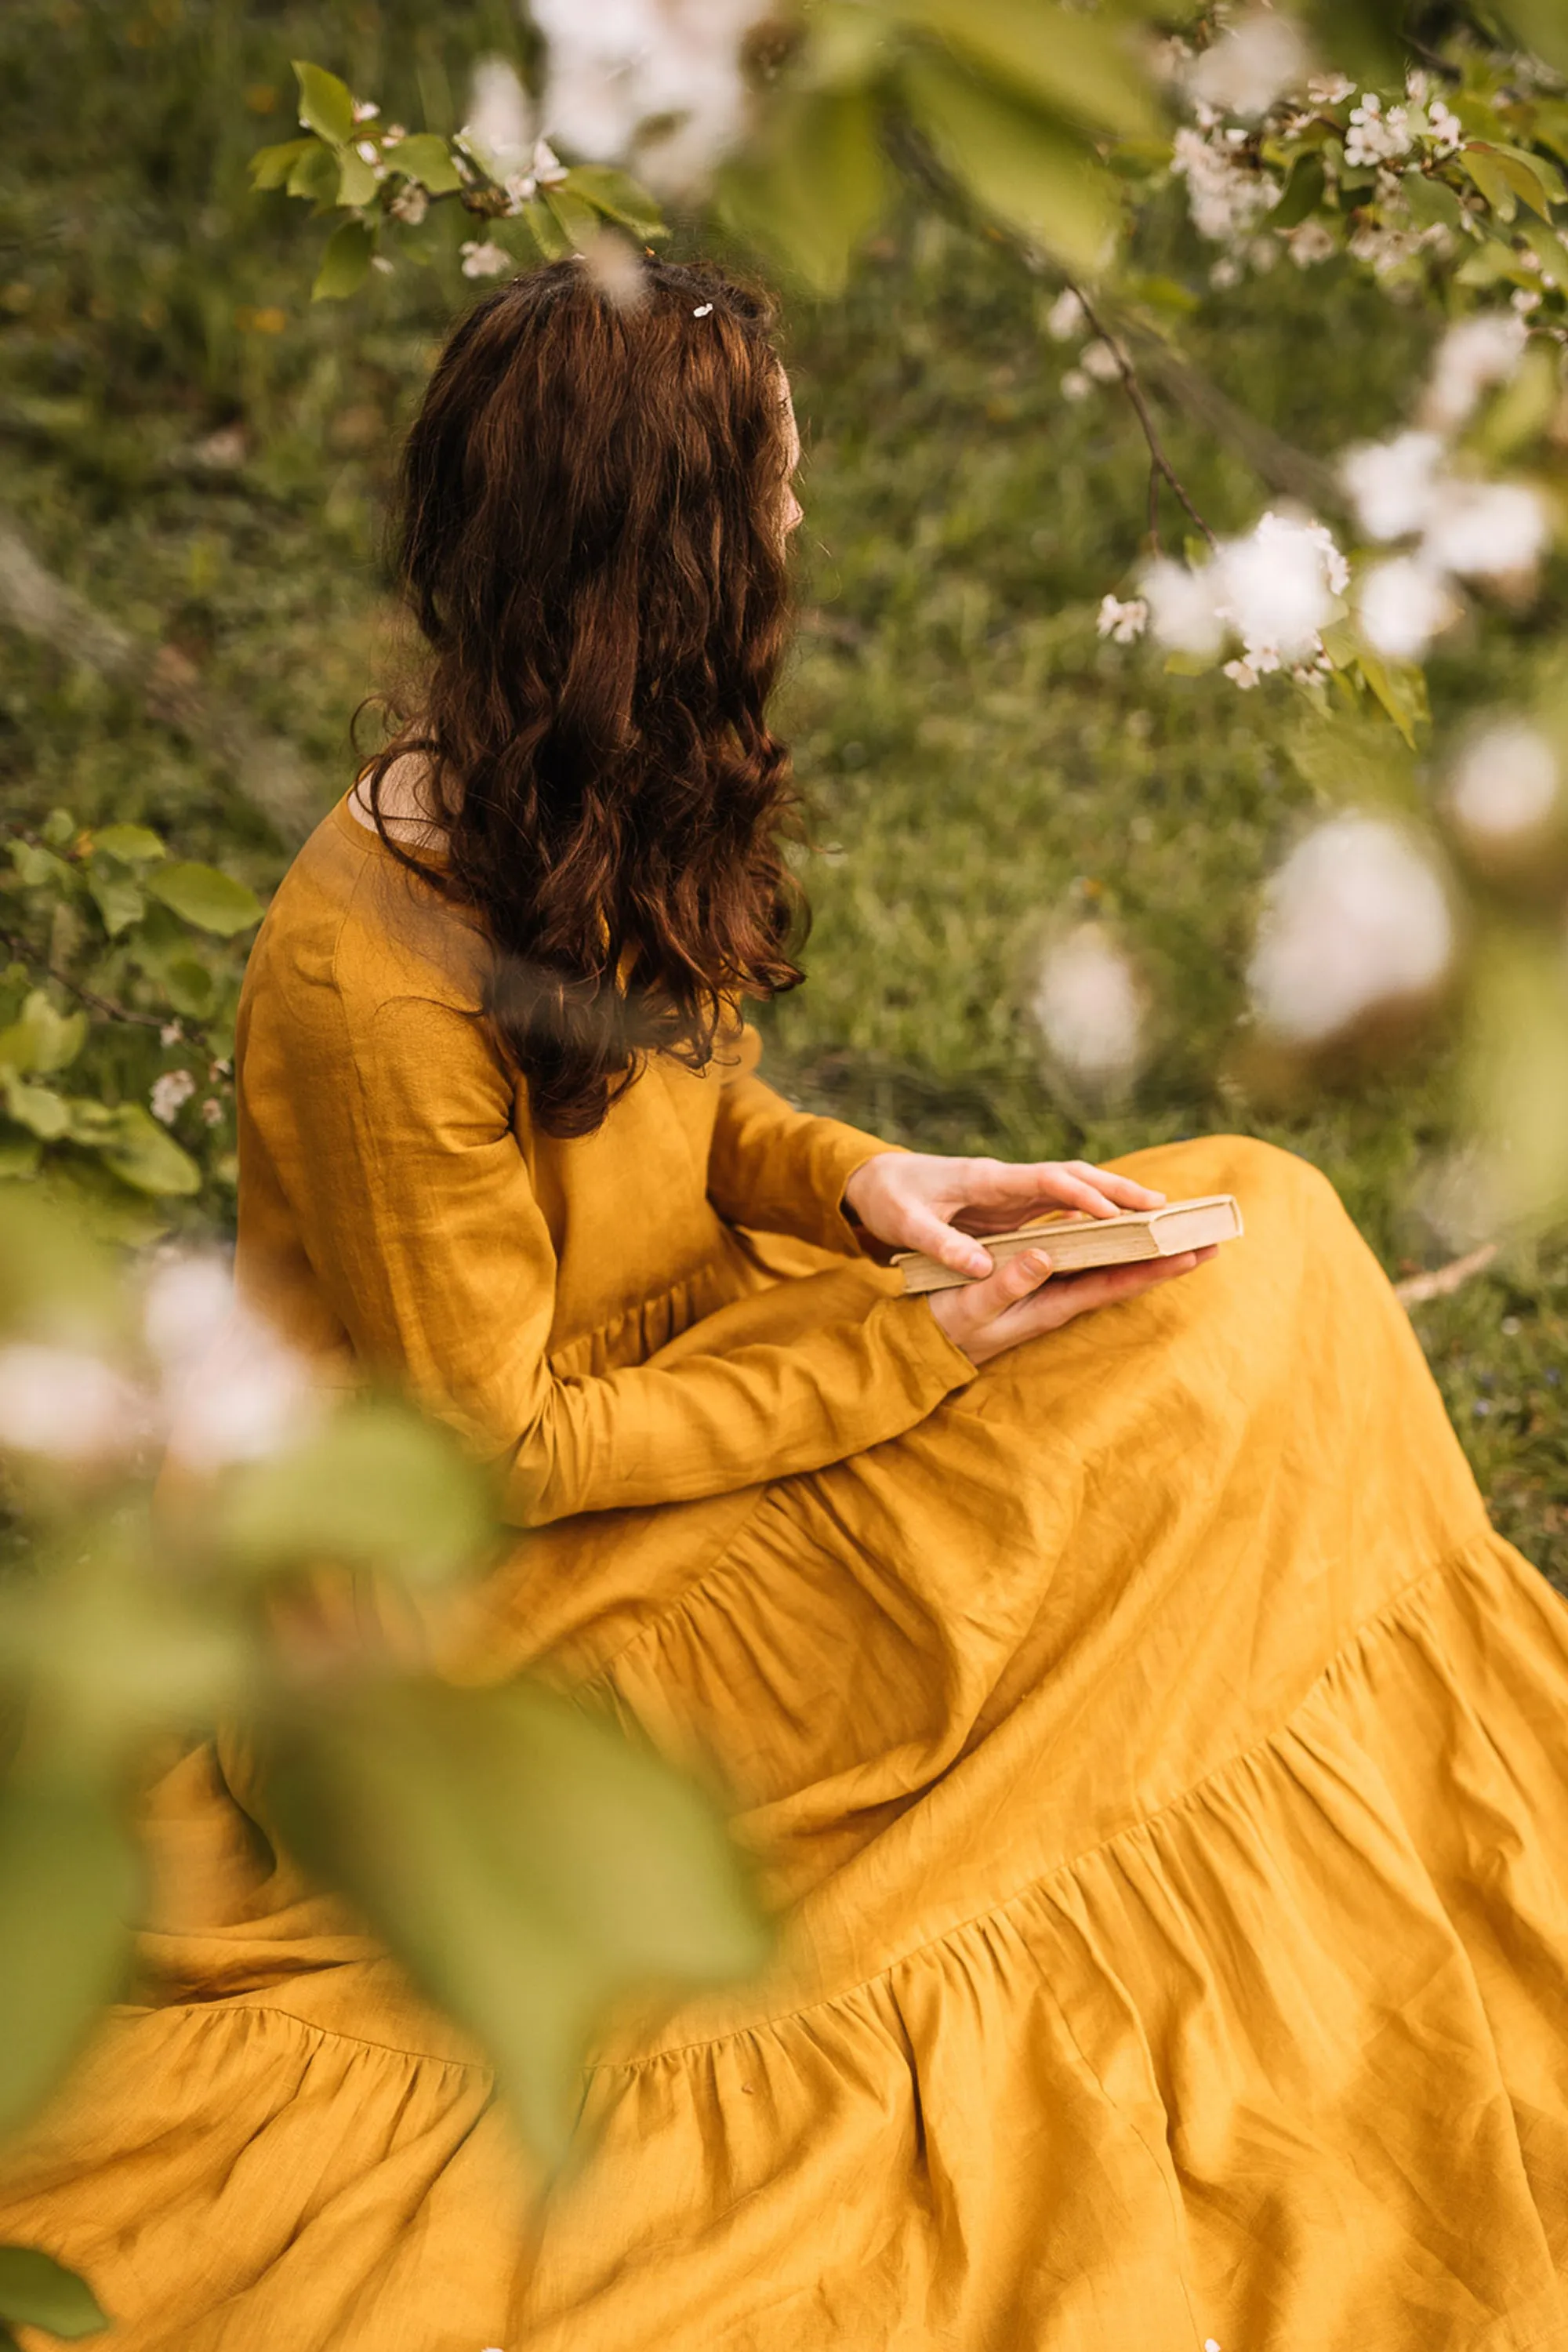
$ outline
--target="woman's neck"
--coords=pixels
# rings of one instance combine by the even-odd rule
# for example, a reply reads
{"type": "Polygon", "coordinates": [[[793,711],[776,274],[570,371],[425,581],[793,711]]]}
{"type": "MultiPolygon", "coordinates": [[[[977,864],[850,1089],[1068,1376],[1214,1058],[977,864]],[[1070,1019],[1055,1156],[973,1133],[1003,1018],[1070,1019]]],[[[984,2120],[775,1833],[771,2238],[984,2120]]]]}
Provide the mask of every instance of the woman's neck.
{"type": "MultiPolygon", "coordinates": [[[[447,811],[437,812],[428,761],[424,754],[408,751],[393,761],[383,774],[378,798],[381,815],[386,835],[400,844],[417,850],[436,850],[445,846],[447,811]]],[[[349,796],[349,811],[355,820],[373,833],[378,830],[367,778],[356,782],[349,796]]]]}

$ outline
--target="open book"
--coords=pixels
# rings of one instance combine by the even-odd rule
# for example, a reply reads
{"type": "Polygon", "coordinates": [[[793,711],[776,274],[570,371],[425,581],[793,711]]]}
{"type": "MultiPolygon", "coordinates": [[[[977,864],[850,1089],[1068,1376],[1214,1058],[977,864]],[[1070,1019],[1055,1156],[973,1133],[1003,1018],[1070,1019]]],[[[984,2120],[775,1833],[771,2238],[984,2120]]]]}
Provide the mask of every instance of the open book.
{"type": "MultiPolygon", "coordinates": [[[[1031,1247],[1039,1246],[1049,1255],[1054,1273],[1073,1273],[1093,1267],[1173,1255],[1240,1236],[1244,1230],[1239,1205],[1232,1194],[1178,1201],[1149,1212],[1124,1212],[1107,1219],[1073,1212],[1057,1212],[1011,1234],[978,1236],[997,1267],[1031,1247]]],[[[978,1278],[953,1271],[921,1252],[905,1252],[894,1257],[909,1292],[923,1293],[963,1285],[978,1278]]]]}

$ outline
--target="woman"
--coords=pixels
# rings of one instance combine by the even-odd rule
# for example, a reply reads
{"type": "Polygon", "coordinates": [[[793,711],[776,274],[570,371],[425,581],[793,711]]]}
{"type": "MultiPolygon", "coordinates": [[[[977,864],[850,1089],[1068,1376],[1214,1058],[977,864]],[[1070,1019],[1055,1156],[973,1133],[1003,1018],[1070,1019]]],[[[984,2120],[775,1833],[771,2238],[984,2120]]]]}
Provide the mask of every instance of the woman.
{"type": "Polygon", "coordinates": [[[783,645],[795,429],[763,307],[721,278],[651,261],[628,308],[573,261],[526,275],[475,306],[438,363],[405,460],[405,576],[430,649],[418,714],[310,842],[277,897],[250,966],[240,1045],[242,1278],[300,1346],[407,1377],[504,1465],[510,1517],[531,1535],[484,1594],[483,1672],[541,1667],[682,1755],[718,1758],[737,1794],[739,1831],[793,1906],[787,1954],[767,1983],[604,2036],[586,2084],[582,2176],[535,2210],[477,2061],[255,1834],[241,1759],[191,1758],[159,1796],[172,1917],[147,1948],[157,1982],[0,2216],[89,2272],[133,2347],[378,2352],[1322,2352],[1568,2345],[1567,1643],[1562,1603],[1491,1530],[1404,1317],[1323,1180],[1289,1155],[1229,1139],[1143,1153],[1121,1171],[933,1159],[792,1110],[763,1083],[738,1005],[795,984],[787,766],[764,710],[783,645]],[[1049,1204],[1090,1210],[1235,1189],[1249,1237],[1215,1261],[1054,1281],[1037,1258],[994,1273],[978,1240],[1049,1204]],[[931,1299],[906,1297],[879,1258],[913,1244],[982,1278],[931,1299]]]}

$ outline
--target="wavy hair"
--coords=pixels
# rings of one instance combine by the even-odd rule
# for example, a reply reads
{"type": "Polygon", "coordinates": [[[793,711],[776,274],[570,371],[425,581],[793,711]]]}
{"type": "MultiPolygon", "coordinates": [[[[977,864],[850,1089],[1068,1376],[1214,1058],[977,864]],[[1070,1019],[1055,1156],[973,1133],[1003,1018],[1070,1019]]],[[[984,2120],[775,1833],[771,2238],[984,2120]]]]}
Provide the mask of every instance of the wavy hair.
{"type": "Polygon", "coordinates": [[[474,305],[447,340],[406,444],[400,477],[399,577],[426,646],[418,692],[389,706],[390,739],[361,775],[383,842],[435,888],[475,911],[494,949],[484,1008],[498,1043],[526,1081],[533,1119],[560,1137],[592,1133],[651,1053],[706,1067],[738,998],[770,998],[803,979],[791,950],[804,929],[804,907],[781,847],[799,823],[787,752],[764,715],[787,635],[789,595],[784,520],[790,455],[784,387],[767,299],[710,269],[647,258],[628,286],[604,284],[581,259],[525,272],[474,305]],[[442,859],[423,858],[393,838],[380,803],[387,769],[408,753],[422,755],[447,841],[442,859]]]}

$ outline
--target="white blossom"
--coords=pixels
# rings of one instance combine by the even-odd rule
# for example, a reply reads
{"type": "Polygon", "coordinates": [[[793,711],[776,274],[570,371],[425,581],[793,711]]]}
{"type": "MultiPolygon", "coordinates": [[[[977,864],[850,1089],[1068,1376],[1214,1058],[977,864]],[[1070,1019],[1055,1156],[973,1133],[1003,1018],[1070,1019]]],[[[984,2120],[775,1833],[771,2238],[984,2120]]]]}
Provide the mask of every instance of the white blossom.
{"type": "Polygon", "coordinates": [[[213,1128],[221,1123],[224,1115],[222,1103],[216,1097],[208,1097],[203,1101],[200,1107],[200,1115],[205,1124],[213,1128]]]}
{"type": "Polygon", "coordinates": [[[460,268],[465,278],[475,279],[497,276],[516,270],[515,258],[506,249],[492,242],[467,241],[460,247],[460,268]]]}
{"type": "Polygon", "coordinates": [[[1308,97],[1314,107],[1322,108],[1338,105],[1353,94],[1356,85],[1349,77],[1338,72],[1310,79],[1308,83],[1308,97]]]}
{"type": "Polygon", "coordinates": [[[1074,367],[1065,372],[1060,382],[1060,389],[1065,398],[1073,403],[1081,402],[1091,394],[1094,388],[1092,380],[1081,368],[1074,367]]]}
{"type": "Polygon", "coordinates": [[[159,1408],[171,1454],[189,1467],[210,1471],[227,1464],[261,1458],[302,1433],[315,1417],[321,1403],[303,1360],[236,1299],[231,1274],[225,1262],[210,1255],[170,1256],[154,1269],[143,1298],[143,1331],[162,1375],[159,1408]]]}
{"type": "Polygon", "coordinates": [[[1120,381],[1122,372],[1122,364],[1116,347],[1110,341],[1100,339],[1089,343],[1080,354],[1079,364],[1083,371],[1098,383],[1111,383],[1120,381]]]}
{"type": "Polygon", "coordinates": [[[641,258],[626,238],[608,227],[593,239],[584,257],[588,272],[608,302],[616,310],[629,311],[638,309],[648,299],[648,287],[641,258]]]}
{"type": "Polygon", "coordinates": [[[1434,100],[1426,109],[1426,137],[1441,159],[1458,152],[1464,142],[1463,127],[1458,116],[1440,100],[1434,100]]]}
{"type": "Polygon", "coordinates": [[[1097,624],[1099,635],[1119,645],[1130,645],[1143,636],[1149,620],[1149,605],[1142,598],[1121,601],[1114,594],[1107,593],[1100,605],[1097,624]]]}
{"type": "Polygon", "coordinates": [[[379,116],[380,109],[377,102],[361,100],[355,100],[353,106],[353,118],[355,124],[376,120],[379,116]]]}
{"type": "Polygon", "coordinates": [[[498,182],[523,164],[536,138],[531,102],[513,65],[506,58],[494,55],[479,58],[474,68],[467,119],[459,136],[498,182]]]}
{"type": "Polygon", "coordinates": [[[1238,157],[1234,142],[1217,129],[1205,132],[1184,125],[1176,131],[1173,146],[1173,172],[1186,180],[1191,215],[1199,234],[1213,242],[1228,242],[1249,234],[1281,198],[1281,184],[1238,157]]]}
{"type": "Polygon", "coordinates": [[[128,1454],[146,1433],[147,1416],[140,1391],[113,1367],[83,1349],[16,1343],[0,1349],[0,1446],[78,1464],[128,1454]]]}
{"type": "Polygon", "coordinates": [[[1550,521],[1540,494],[1524,482],[1488,482],[1451,478],[1438,483],[1422,551],[1428,562],[1460,577],[1492,579],[1531,572],[1539,562],[1550,539],[1550,521]]]}
{"type": "Polygon", "coordinates": [[[1359,583],[1358,600],[1361,625],[1369,645],[1388,659],[1404,662],[1421,661],[1436,637],[1457,619],[1459,608],[1444,575],[1415,556],[1400,556],[1373,566],[1359,583]]]}
{"type": "Polygon", "coordinates": [[[1249,661],[1237,658],[1225,664],[1222,674],[1243,692],[1256,689],[1260,682],[1259,673],[1249,661]]]}
{"type": "Polygon", "coordinates": [[[1414,145],[1415,135],[1408,108],[1397,104],[1384,111],[1380,95],[1368,91],[1351,111],[1345,142],[1345,161],[1352,168],[1362,168],[1408,155],[1414,145]]]}
{"type": "Polygon", "coordinates": [[[392,215],[411,226],[417,226],[424,221],[428,209],[427,191],[418,182],[407,182],[394,197],[388,208],[392,215]]]}
{"type": "Polygon", "coordinates": [[[1128,1085],[1142,1060],[1143,1018],[1139,985],[1126,959],[1099,923],[1083,923],[1050,947],[1042,960],[1030,1006],[1053,1055],[1074,1077],[1100,1091],[1115,1091],[1128,1085]]]}
{"type": "Polygon", "coordinates": [[[739,136],[746,121],[746,96],[740,48],[746,33],[768,10],[764,0],[533,0],[532,19],[547,43],[544,112],[551,132],[584,156],[602,161],[624,160],[637,151],[640,168],[657,184],[672,191],[699,185],[739,136]],[[655,122],[673,125],[653,142],[645,134],[655,122]]]}
{"type": "Polygon", "coordinates": [[[1054,341],[1068,342],[1083,331],[1087,323],[1087,315],[1081,299],[1075,289],[1065,287],[1058,296],[1046,318],[1046,331],[1054,341]]]}
{"type": "Polygon", "coordinates": [[[1444,449],[1438,435],[1411,430],[1388,442],[1363,444],[1350,450],[1341,461],[1341,478],[1350,496],[1361,528],[1372,540],[1385,542],[1416,534],[1425,528],[1432,511],[1437,470],[1444,449]]]}
{"type": "Polygon", "coordinates": [[[1310,270],[1321,261],[1332,261],[1340,247],[1333,239],[1333,231],[1321,221],[1302,221],[1294,227],[1280,231],[1290,251],[1290,259],[1299,270],[1310,270]]]}
{"type": "Polygon", "coordinates": [[[150,1091],[150,1106],[153,1116],[163,1124],[172,1125],[180,1110],[196,1091],[196,1081],[193,1075],[184,1067],[164,1072],[155,1079],[150,1091]]]}
{"type": "Polygon", "coordinates": [[[1230,621],[1241,637],[1247,662],[1264,674],[1318,654],[1321,632],[1333,616],[1335,601],[1349,585],[1349,567],[1325,526],[1300,520],[1272,512],[1266,513],[1248,538],[1225,544],[1216,562],[1220,616],[1230,621]]]}
{"type": "Polygon", "coordinates": [[[1542,733],[1522,721],[1505,721],[1489,727],[1472,740],[1457,763],[1449,787],[1448,806],[1458,824],[1470,835],[1498,841],[1532,834],[1543,826],[1558,806],[1562,778],[1558,751],[1542,733]]]}
{"type": "Polygon", "coordinates": [[[1217,654],[1224,640],[1224,626],[1217,609],[1218,599],[1212,567],[1195,570],[1162,557],[1146,567],[1139,584],[1148,607],[1150,629],[1159,643],[1170,649],[1203,659],[1217,654]]]}
{"type": "Polygon", "coordinates": [[[1510,313],[1488,312],[1462,320],[1447,330],[1437,350],[1425,400],[1424,421],[1438,432],[1454,433],[1469,420],[1485,392],[1512,377],[1527,344],[1529,330],[1523,321],[1510,313]]]}
{"type": "Polygon", "coordinates": [[[1307,47],[1296,25],[1286,16],[1255,8],[1220,36],[1203,55],[1188,75],[1188,85],[1195,97],[1222,113],[1249,119],[1263,116],[1285,91],[1300,84],[1307,63],[1307,47]]]}
{"type": "Polygon", "coordinates": [[[1299,845],[1269,884],[1247,979],[1256,1008],[1267,1027],[1291,1042],[1314,1045],[1338,1034],[1380,1003],[1426,995],[1443,979],[1453,952],[1453,923],[1443,883],[1432,864],[1403,831],[1384,819],[1352,813],[1326,822],[1299,845]]]}

